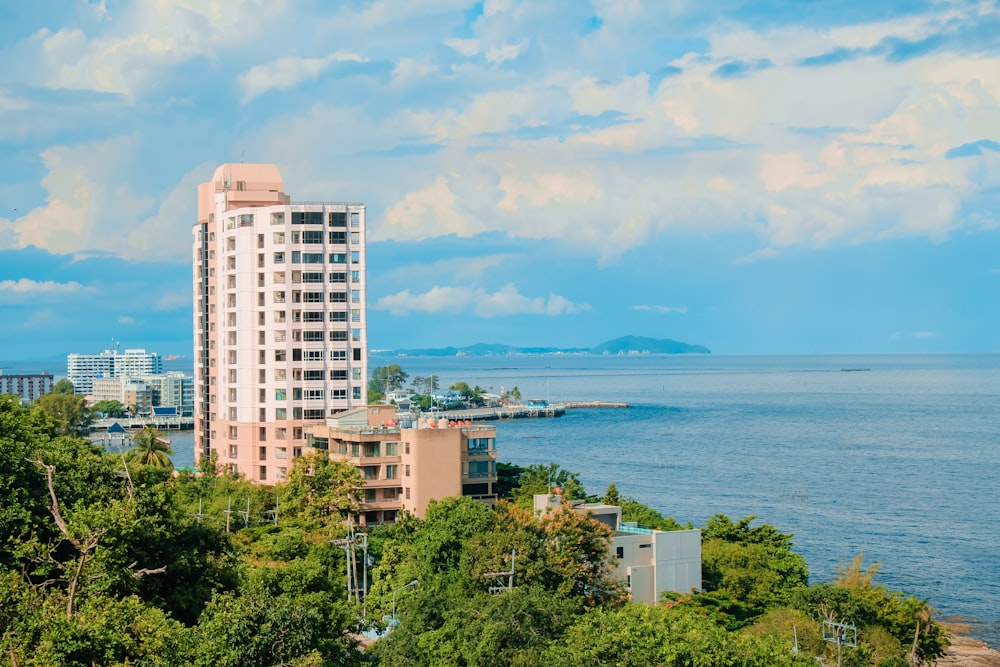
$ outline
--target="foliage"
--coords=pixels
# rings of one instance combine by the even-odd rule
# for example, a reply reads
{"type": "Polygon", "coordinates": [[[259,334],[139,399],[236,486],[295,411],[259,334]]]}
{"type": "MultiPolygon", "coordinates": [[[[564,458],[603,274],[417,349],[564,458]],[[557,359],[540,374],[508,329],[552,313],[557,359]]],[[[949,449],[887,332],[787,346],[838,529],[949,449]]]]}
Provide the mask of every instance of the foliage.
{"type": "Polygon", "coordinates": [[[162,468],[173,468],[173,464],[170,458],[174,453],[167,438],[154,427],[150,425],[146,425],[141,432],[132,437],[133,446],[125,455],[126,461],[162,468]]]}
{"type": "Polygon", "coordinates": [[[586,498],[586,494],[577,474],[563,469],[556,463],[551,463],[547,465],[537,464],[531,465],[523,469],[518,478],[518,487],[512,491],[512,496],[515,502],[523,507],[529,508],[533,506],[533,496],[537,494],[548,494],[559,488],[563,497],[572,500],[586,498]]]}
{"type": "Polygon", "coordinates": [[[715,515],[707,521],[702,536],[702,554],[703,586],[706,591],[724,593],[746,605],[755,616],[769,608],[786,602],[792,592],[808,584],[808,567],[803,558],[792,550],[792,535],[780,533],[770,525],[750,526],[756,517],[747,517],[735,523],[725,515],[715,515]]]}
{"type": "Polygon", "coordinates": [[[34,403],[35,408],[45,412],[52,421],[57,435],[77,435],[82,433],[93,420],[90,410],[86,406],[84,397],[69,393],[57,393],[53,392],[39,397],[34,403]]]}
{"type": "Polygon", "coordinates": [[[380,391],[384,393],[400,390],[404,387],[409,376],[398,364],[389,365],[376,367],[372,372],[369,384],[374,386],[380,391]]]}
{"type": "Polygon", "coordinates": [[[501,462],[497,462],[496,468],[497,476],[496,490],[499,499],[511,499],[513,492],[520,484],[520,476],[526,469],[511,463],[501,462]]]}
{"type": "Polygon", "coordinates": [[[485,403],[484,390],[478,386],[472,387],[466,382],[461,381],[454,384],[448,388],[452,391],[457,392],[462,401],[470,407],[477,407],[481,406],[485,403]]]}
{"type": "Polygon", "coordinates": [[[125,407],[120,401],[114,400],[103,400],[95,403],[91,408],[91,412],[107,417],[120,417],[124,415],[125,407]]]}
{"type": "Polygon", "coordinates": [[[325,451],[316,451],[295,460],[288,476],[288,481],[283,485],[281,497],[286,515],[312,529],[326,527],[341,523],[346,517],[358,511],[358,501],[363,485],[363,480],[357,468],[343,461],[330,459],[325,451]]]}
{"type": "Polygon", "coordinates": [[[53,393],[62,394],[72,394],[75,392],[75,388],[71,381],[66,378],[62,378],[53,385],[53,393]]]}
{"type": "Polygon", "coordinates": [[[561,639],[551,644],[544,654],[545,664],[557,664],[569,667],[589,667],[593,665],[614,665],[620,667],[671,666],[726,667],[732,665],[747,667],[790,667],[816,664],[811,658],[793,655],[787,642],[772,636],[731,633],[686,609],[644,605],[631,602],[617,608],[596,608],[589,611],[570,627],[561,639]]]}
{"type": "Polygon", "coordinates": [[[609,504],[616,504],[622,506],[622,520],[636,523],[641,526],[667,531],[676,530],[688,530],[692,528],[691,523],[681,524],[671,517],[665,517],[658,511],[630,497],[622,498],[618,502],[609,504]]]}

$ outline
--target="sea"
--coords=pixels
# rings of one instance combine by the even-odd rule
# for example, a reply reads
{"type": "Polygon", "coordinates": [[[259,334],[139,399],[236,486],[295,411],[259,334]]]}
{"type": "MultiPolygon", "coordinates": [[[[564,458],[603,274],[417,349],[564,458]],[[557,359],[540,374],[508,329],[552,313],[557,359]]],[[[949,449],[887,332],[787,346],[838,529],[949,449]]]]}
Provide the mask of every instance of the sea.
{"type": "MultiPolygon", "coordinates": [[[[524,399],[621,402],[629,407],[572,409],[562,417],[506,420],[498,424],[498,459],[520,465],[555,463],[578,475],[588,493],[602,495],[611,482],[620,492],[697,528],[719,512],[735,519],[751,516],[793,535],[795,548],[809,563],[812,582],[829,581],[860,552],[867,563],[880,563],[876,583],[929,600],[939,618],[969,622],[973,636],[1000,647],[1000,355],[981,355],[885,355],[749,356],[693,355],[606,356],[568,355],[473,357],[372,357],[370,365],[398,364],[412,377],[437,375],[443,388],[460,380],[494,393],[517,387],[524,399]]],[[[191,433],[173,433],[176,467],[193,464],[191,433]]]]}

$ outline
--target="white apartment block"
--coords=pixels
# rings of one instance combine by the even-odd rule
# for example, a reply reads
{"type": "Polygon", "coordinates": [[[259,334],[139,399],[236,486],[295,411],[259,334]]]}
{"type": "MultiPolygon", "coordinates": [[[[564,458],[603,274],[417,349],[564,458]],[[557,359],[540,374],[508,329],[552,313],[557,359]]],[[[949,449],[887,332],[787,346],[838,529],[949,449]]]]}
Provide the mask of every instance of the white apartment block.
{"type": "Polygon", "coordinates": [[[67,378],[73,385],[75,394],[90,395],[93,391],[93,380],[98,377],[134,377],[162,373],[162,359],[158,353],[149,353],[144,349],[126,349],[123,353],[114,348],[97,354],[82,354],[74,353],[67,356],[67,378]]]}
{"type": "Polygon", "coordinates": [[[198,222],[194,227],[195,453],[197,460],[215,450],[222,465],[262,484],[276,481],[276,452],[280,449],[299,456],[305,443],[305,426],[324,423],[327,417],[365,403],[367,390],[367,355],[365,273],[365,205],[358,203],[292,203],[274,164],[224,164],[198,190],[198,222]]]}
{"type": "Polygon", "coordinates": [[[176,407],[178,415],[191,417],[193,413],[194,391],[192,378],[177,370],[166,373],[133,377],[95,377],[92,382],[92,398],[95,403],[106,400],[118,401],[128,408],[135,406],[140,414],[148,414],[153,407],[176,407]]]}
{"type": "Polygon", "coordinates": [[[0,369],[0,394],[10,394],[19,396],[22,402],[29,404],[39,397],[52,391],[54,386],[54,378],[50,373],[27,374],[5,374],[0,369]]]}

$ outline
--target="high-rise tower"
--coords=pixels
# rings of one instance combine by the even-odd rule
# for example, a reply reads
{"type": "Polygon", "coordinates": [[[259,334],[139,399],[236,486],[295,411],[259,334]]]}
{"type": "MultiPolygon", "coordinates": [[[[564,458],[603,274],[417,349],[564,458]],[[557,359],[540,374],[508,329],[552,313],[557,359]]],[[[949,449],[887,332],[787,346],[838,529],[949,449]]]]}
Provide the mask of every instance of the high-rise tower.
{"type": "Polygon", "coordinates": [[[194,228],[195,456],[199,460],[214,450],[221,465],[262,484],[281,481],[305,445],[304,426],[323,423],[328,416],[366,403],[367,363],[365,264],[365,206],[360,203],[291,203],[275,165],[238,163],[219,166],[211,181],[198,186],[198,222],[194,228]]]}

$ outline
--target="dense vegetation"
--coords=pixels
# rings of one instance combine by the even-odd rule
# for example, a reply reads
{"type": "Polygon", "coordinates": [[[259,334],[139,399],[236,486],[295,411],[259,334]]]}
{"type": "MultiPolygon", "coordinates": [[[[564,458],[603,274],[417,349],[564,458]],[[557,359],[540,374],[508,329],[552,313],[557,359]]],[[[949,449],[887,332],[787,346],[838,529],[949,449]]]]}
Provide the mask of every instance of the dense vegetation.
{"type": "MultiPolygon", "coordinates": [[[[348,594],[344,519],[354,512],[362,481],[356,469],[315,454],[296,460],[287,483],[270,489],[216,472],[211,461],[201,477],[156,465],[162,452],[153,436],[134,457],[108,453],[64,431],[42,408],[25,408],[9,396],[0,399],[0,653],[10,665],[434,665],[716,665],[775,666],[814,665],[816,655],[835,665],[835,648],[821,640],[821,620],[849,621],[859,627],[859,646],[842,652],[843,665],[905,665],[939,656],[945,640],[924,602],[874,584],[875,570],[856,559],[833,582],[809,586],[806,562],[792,550],[791,536],[752,520],[713,516],[703,528],[704,591],[669,596],[656,607],[628,602],[621,584],[609,576],[607,528],[567,510],[539,518],[528,508],[531,493],[558,486],[570,499],[587,497],[578,477],[555,466],[503,467],[510,500],[493,509],[464,497],[432,503],[423,520],[408,516],[369,535],[368,598],[348,594]],[[383,636],[363,652],[360,632],[369,627],[383,636]]],[[[609,487],[604,498],[626,507],[626,517],[670,529],[679,525],[609,487]]]]}

